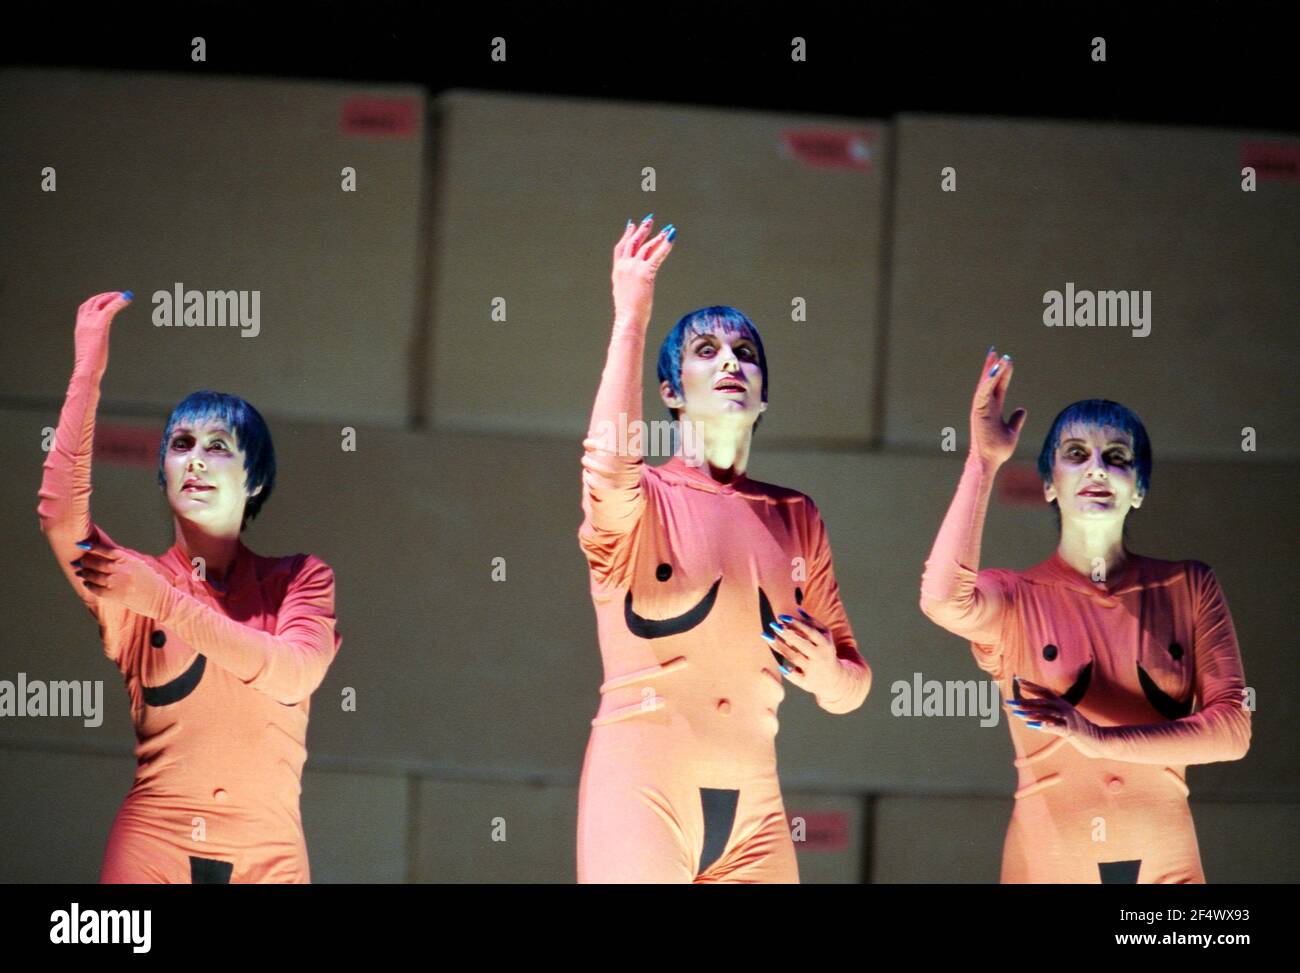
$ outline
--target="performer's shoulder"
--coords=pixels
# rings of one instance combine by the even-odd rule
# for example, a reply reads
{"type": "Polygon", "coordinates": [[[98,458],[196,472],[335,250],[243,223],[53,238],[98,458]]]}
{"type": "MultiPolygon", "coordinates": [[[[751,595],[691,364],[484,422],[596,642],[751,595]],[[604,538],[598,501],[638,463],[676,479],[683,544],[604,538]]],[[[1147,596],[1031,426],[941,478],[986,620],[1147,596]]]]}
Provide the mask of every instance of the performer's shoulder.
{"type": "Polygon", "coordinates": [[[1139,562],[1144,580],[1158,583],[1174,581],[1185,578],[1191,581],[1200,581],[1214,574],[1213,569],[1205,562],[1195,559],[1168,560],[1140,555],[1133,555],[1139,562]]]}
{"type": "Polygon", "coordinates": [[[805,506],[810,512],[816,512],[818,508],[810,496],[796,489],[766,482],[747,478],[746,487],[755,493],[775,502],[801,504],[805,506]]]}
{"type": "Polygon", "coordinates": [[[259,579],[283,578],[287,580],[291,580],[302,575],[311,575],[315,574],[332,576],[332,567],[321,558],[312,554],[302,553],[280,556],[263,556],[250,551],[254,559],[259,579]]]}

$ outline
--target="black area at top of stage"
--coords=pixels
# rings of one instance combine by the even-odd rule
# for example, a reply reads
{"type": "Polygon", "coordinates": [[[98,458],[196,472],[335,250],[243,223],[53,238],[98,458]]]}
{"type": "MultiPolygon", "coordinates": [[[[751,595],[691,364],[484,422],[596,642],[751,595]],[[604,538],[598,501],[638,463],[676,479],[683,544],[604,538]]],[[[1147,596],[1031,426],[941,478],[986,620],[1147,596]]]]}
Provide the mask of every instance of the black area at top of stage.
{"type": "Polygon", "coordinates": [[[1294,96],[1294,4],[1265,2],[1244,8],[1226,2],[933,4],[698,3],[605,2],[400,4],[376,0],[289,5],[200,2],[162,5],[92,4],[75,13],[60,8],[29,24],[6,23],[0,57],[7,64],[422,84],[433,92],[461,88],[887,118],[902,112],[985,114],[1300,131],[1300,109],[1294,96]],[[195,64],[189,56],[192,37],[204,37],[208,60],[195,64]],[[1107,61],[1094,64],[1090,55],[1094,36],[1105,37],[1107,61]],[[794,36],[806,40],[807,60],[799,64],[790,58],[794,36]],[[506,40],[506,62],[490,60],[493,37],[506,40]]]}

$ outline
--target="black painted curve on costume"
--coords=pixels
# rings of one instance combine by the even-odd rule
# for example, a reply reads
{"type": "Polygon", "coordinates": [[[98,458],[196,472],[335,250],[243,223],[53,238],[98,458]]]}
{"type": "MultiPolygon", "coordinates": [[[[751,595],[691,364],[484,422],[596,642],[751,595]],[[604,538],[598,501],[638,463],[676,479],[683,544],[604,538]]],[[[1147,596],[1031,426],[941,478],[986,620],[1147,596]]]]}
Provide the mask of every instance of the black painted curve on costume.
{"type": "Polygon", "coordinates": [[[624,614],[628,629],[636,636],[648,639],[681,634],[692,629],[705,620],[714,605],[722,578],[720,576],[713,584],[707,594],[694,606],[686,612],[669,619],[647,619],[637,614],[633,609],[633,597],[630,588],[626,596],[624,614]]]}
{"type": "Polygon", "coordinates": [[[1159,714],[1169,720],[1177,719],[1190,715],[1192,708],[1193,696],[1189,696],[1185,702],[1181,702],[1164,693],[1138,663],[1137,670],[1140,684],[1148,701],[1159,714]]]}
{"type": "MultiPolygon", "coordinates": [[[[771,624],[776,621],[776,617],[771,607],[769,600],[760,586],[758,590],[760,612],[761,632],[766,635],[773,635],[771,624]]],[[[791,668],[783,655],[778,652],[769,644],[769,649],[780,667],[791,668]]]]}
{"type": "MultiPolygon", "coordinates": [[[[1059,695],[1073,706],[1077,706],[1088,690],[1094,663],[1090,661],[1080,672],[1077,678],[1070,688],[1059,695]]],[[[1020,691],[1018,676],[1012,682],[1014,699],[1019,702],[1025,701],[1020,691]]]]}
{"type": "Polygon", "coordinates": [[[205,669],[206,657],[199,653],[192,664],[178,677],[162,685],[154,687],[143,686],[143,694],[146,704],[156,707],[170,705],[182,700],[192,693],[201,680],[205,669]]]}

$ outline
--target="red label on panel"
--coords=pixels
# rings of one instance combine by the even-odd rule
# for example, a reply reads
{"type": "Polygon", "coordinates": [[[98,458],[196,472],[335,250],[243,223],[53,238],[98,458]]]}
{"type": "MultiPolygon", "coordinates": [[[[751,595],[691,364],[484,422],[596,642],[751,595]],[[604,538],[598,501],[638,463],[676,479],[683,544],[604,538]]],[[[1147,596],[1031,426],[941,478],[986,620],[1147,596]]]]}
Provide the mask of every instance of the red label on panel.
{"type": "Polygon", "coordinates": [[[356,96],[344,102],[341,115],[340,128],[343,134],[376,137],[412,138],[418,127],[417,99],[356,96]]]}
{"type": "Polygon", "coordinates": [[[101,423],[96,425],[94,445],[94,462],[105,461],[119,465],[138,466],[153,469],[157,467],[161,442],[162,429],[101,423]]]}
{"type": "Polygon", "coordinates": [[[1007,463],[999,472],[997,480],[1000,502],[1010,506],[1041,506],[1045,504],[1042,481],[1035,465],[1007,463]]]}
{"type": "Polygon", "coordinates": [[[1277,143],[1245,143],[1242,147],[1242,167],[1249,166],[1254,168],[1258,177],[1262,179],[1274,179],[1295,180],[1300,179],[1300,143],[1293,144],[1277,143]]]}
{"type": "Polygon", "coordinates": [[[810,811],[806,812],[787,812],[792,834],[797,849],[817,851],[841,851],[847,849],[850,843],[850,815],[843,811],[810,811]]]}
{"type": "Polygon", "coordinates": [[[792,129],[783,133],[781,139],[782,154],[796,159],[806,165],[823,168],[871,169],[874,154],[873,148],[877,132],[867,129],[848,130],[830,129],[792,129]]]}

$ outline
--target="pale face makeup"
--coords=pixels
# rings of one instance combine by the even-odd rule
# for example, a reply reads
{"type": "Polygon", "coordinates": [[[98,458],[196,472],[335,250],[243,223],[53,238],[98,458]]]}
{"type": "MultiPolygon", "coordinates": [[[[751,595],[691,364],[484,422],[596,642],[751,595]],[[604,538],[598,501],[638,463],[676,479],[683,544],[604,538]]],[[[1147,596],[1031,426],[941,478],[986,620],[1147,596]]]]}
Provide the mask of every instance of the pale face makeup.
{"type": "Polygon", "coordinates": [[[756,344],[739,330],[729,331],[719,328],[716,332],[690,335],[683,347],[681,367],[682,396],[674,396],[665,382],[661,388],[664,404],[683,410],[684,418],[694,423],[715,424],[721,420],[751,427],[768,405],[762,401],[762,374],[756,344]]]}
{"type": "Polygon", "coordinates": [[[1116,520],[1121,524],[1130,509],[1137,509],[1144,499],[1138,489],[1134,452],[1131,437],[1126,433],[1107,427],[1073,425],[1062,429],[1054,458],[1052,483],[1044,487],[1045,499],[1057,500],[1063,521],[1101,522],[1116,520]]]}
{"type": "Polygon", "coordinates": [[[164,464],[164,476],[168,501],[176,517],[203,527],[209,534],[228,533],[232,524],[237,534],[248,497],[245,490],[244,453],[239,449],[233,433],[217,418],[200,423],[196,429],[187,424],[178,425],[172,432],[164,464]]]}

